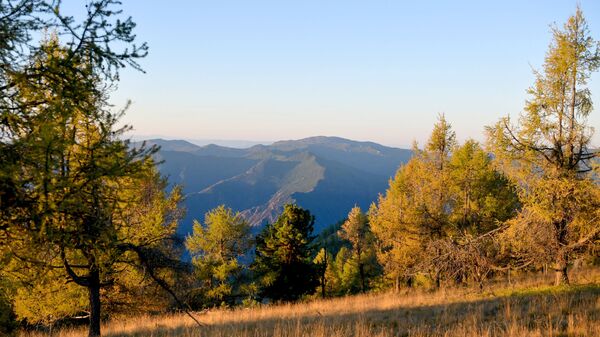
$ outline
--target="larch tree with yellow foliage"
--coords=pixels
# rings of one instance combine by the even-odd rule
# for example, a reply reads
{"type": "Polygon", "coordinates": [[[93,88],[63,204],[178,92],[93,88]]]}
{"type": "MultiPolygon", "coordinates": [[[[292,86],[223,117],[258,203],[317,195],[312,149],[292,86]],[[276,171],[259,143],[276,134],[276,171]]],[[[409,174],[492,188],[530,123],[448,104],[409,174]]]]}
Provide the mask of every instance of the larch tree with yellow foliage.
{"type": "Polygon", "coordinates": [[[135,60],[145,55],[147,47],[134,45],[133,23],[130,18],[120,18],[119,0],[89,1],[82,24],[61,12],[60,2],[51,5],[43,0],[0,3],[0,31],[9,23],[24,20],[35,24],[19,26],[18,36],[6,35],[0,46],[0,58],[11,60],[0,68],[0,158],[3,165],[0,178],[0,284],[7,284],[8,296],[16,313],[30,321],[47,321],[85,311],[89,313],[89,336],[100,336],[101,307],[119,286],[132,284],[136,277],[144,275],[137,287],[150,280],[167,289],[165,277],[180,261],[172,248],[176,225],[182,213],[179,204],[182,195],[177,187],[166,193],[167,182],[157,173],[152,157],[157,148],[135,148],[123,137],[128,127],[118,127],[120,112],[113,112],[107,97],[118,76],[118,69],[127,65],[140,69],[135,60]],[[52,28],[50,36],[37,45],[31,38],[45,28],[52,28]],[[13,12],[17,7],[26,10],[13,12]]]}
{"type": "Polygon", "coordinates": [[[46,69],[35,82],[17,73],[14,78],[15,104],[26,109],[10,146],[19,150],[22,158],[12,166],[11,184],[16,187],[13,204],[2,210],[1,225],[7,227],[2,231],[0,251],[8,263],[0,269],[0,278],[13,279],[16,285],[15,310],[21,317],[33,321],[62,318],[86,310],[90,316],[89,336],[100,336],[101,303],[111,295],[101,292],[126,283],[125,275],[144,272],[162,286],[167,284],[161,277],[163,271],[179,264],[178,258],[171,249],[177,223],[182,214],[179,205],[181,198],[180,189],[176,187],[168,195],[165,191],[167,184],[158,174],[151,156],[157,149],[132,148],[122,137],[127,128],[116,127],[120,114],[112,113],[108,107],[101,80],[88,57],[71,55],[56,37],[49,37],[35,56],[32,67],[46,69]],[[81,289],[87,294],[83,303],[80,297],[81,289]],[[58,283],[72,283],[62,288],[58,283]],[[43,290],[52,291],[47,296],[43,290]]]}
{"type": "Polygon", "coordinates": [[[429,274],[438,287],[443,278],[463,281],[469,278],[481,283],[489,273],[494,252],[486,243],[485,248],[479,240],[475,249],[473,238],[497,228],[499,221],[503,221],[513,216],[518,203],[515,193],[504,176],[495,170],[490,157],[477,142],[470,140],[459,146],[449,123],[441,115],[424,149],[414,146],[414,157],[399,169],[385,194],[379,197],[378,203],[372,206],[369,213],[370,223],[379,245],[378,257],[388,276],[394,280],[397,289],[400,283],[403,278],[410,284],[416,274],[429,274]]]}
{"type": "Polygon", "coordinates": [[[450,181],[449,166],[450,153],[456,145],[455,134],[450,125],[443,116],[440,116],[424,149],[413,146],[414,157],[406,164],[399,168],[394,179],[390,181],[390,186],[385,195],[380,196],[377,205],[373,205],[369,211],[370,223],[380,245],[378,255],[379,261],[388,276],[394,280],[397,290],[401,279],[407,279],[410,283],[415,273],[416,264],[421,260],[425,246],[430,239],[439,239],[445,237],[450,227],[448,211],[451,207],[452,199],[448,189],[450,181]]]}
{"type": "Polygon", "coordinates": [[[598,158],[598,151],[593,150],[591,142],[593,129],[587,122],[587,118],[593,110],[591,94],[586,85],[590,76],[600,65],[600,44],[591,37],[583,12],[578,8],[562,27],[553,27],[553,38],[540,71],[535,72],[536,80],[528,92],[529,96],[518,124],[514,125],[507,116],[487,129],[489,149],[495,155],[498,165],[517,187],[523,208],[519,215],[510,221],[510,229],[504,234],[512,252],[526,263],[551,264],[556,274],[555,284],[569,283],[568,269],[571,262],[591,248],[600,234],[600,193],[597,177],[593,173],[594,158],[598,158]]]}

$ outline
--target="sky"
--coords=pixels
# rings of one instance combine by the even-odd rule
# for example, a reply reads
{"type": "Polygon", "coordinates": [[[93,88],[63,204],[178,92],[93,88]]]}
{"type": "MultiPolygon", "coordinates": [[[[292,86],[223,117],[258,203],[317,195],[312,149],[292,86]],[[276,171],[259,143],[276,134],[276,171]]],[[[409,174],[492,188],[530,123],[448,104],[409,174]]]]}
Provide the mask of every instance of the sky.
{"type": "MultiPolygon", "coordinates": [[[[539,69],[551,39],[550,24],[563,24],[580,3],[594,38],[600,41],[600,0],[461,1],[309,1],[197,1],[125,0],[122,9],[136,21],[137,41],[146,41],[150,48],[148,56],[140,62],[146,74],[128,68],[122,72],[118,89],[112,95],[112,102],[118,108],[130,99],[133,104],[122,121],[132,125],[136,136],[159,136],[178,139],[226,139],[268,141],[323,135],[378,142],[385,145],[407,147],[415,140],[423,143],[441,112],[451,122],[460,141],[469,138],[484,141],[483,129],[505,115],[518,116],[527,98],[526,89],[534,83],[533,69],[539,69]]],[[[589,86],[598,105],[588,122],[600,130],[600,75],[595,73],[589,86]]],[[[595,145],[600,145],[599,134],[594,139],[595,145]]],[[[81,3],[72,0],[70,6],[81,3]]]]}

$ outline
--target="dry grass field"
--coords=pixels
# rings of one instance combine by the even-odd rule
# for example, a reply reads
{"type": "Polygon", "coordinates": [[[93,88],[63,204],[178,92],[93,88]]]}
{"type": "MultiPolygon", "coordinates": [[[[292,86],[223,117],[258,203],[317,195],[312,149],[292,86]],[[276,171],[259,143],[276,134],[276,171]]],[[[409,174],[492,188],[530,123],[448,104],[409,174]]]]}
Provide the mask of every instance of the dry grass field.
{"type": "MultiPolygon", "coordinates": [[[[216,310],[203,313],[196,316],[205,326],[199,327],[188,317],[182,314],[128,318],[106,322],[103,327],[103,335],[113,337],[174,337],[219,336],[223,337],[278,336],[336,337],[349,336],[574,336],[600,336],[600,269],[574,271],[572,278],[574,285],[568,287],[551,287],[552,275],[532,277],[516,280],[516,285],[510,285],[500,282],[490,285],[482,292],[468,288],[448,288],[433,292],[415,290],[398,293],[385,293],[362,295],[294,304],[266,306],[250,309],[216,310]]],[[[85,328],[55,332],[52,336],[61,337],[85,336],[85,328]]],[[[48,334],[23,332],[20,337],[40,337],[48,334]]]]}

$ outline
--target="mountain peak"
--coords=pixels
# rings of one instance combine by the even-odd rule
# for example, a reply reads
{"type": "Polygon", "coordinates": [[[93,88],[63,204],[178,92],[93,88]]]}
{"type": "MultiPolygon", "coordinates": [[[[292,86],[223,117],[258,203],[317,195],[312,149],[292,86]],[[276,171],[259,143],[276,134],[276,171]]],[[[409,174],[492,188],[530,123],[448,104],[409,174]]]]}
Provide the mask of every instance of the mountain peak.
{"type": "Polygon", "coordinates": [[[276,142],[271,145],[272,148],[282,151],[290,151],[307,149],[317,154],[324,154],[331,151],[342,152],[363,153],[378,156],[382,156],[397,155],[405,150],[384,146],[373,142],[363,141],[357,141],[339,137],[323,136],[316,136],[297,140],[288,140],[276,142]]]}
{"type": "MultiPolygon", "coordinates": [[[[309,137],[295,140],[286,140],[278,141],[272,144],[272,146],[278,146],[288,144],[293,144],[316,145],[320,145],[343,144],[359,144],[364,142],[356,141],[340,137],[334,136],[313,136],[309,137]]],[[[370,144],[375,144],[374,142],[370,144]]]]}
{"type": "Polygon", "coordinates": [[[410,150],[388,147],[371,142],[363,142],[337,137],[316,136],[302,139],[280,141],[270,145],[256,145],[249,148],[239,149],[211,144],[204,146],[198,146],[185,141],[169,141],[157,139],[148,142],[163,146],[158,155],[165,161],[159,168],[163,174],[170,176],[173,183],[182,184],[186,195],[185,204],[188,212],[179,230],[182,235],[190,232],[193,219],[202,219],[205,212],[221,204],[225,204],[246,216],[256,226],[275,220],[285,203],[293,202],[311,210],[317,219],[316,230],[342,219],[356,203],[365,209],[384,191],[389,179],[393,176],[400,164],[406,162],[411,156],[410,150]]]}
{"type": "Polygon", "coordinates": [[[160,146],[162,151],[170,151],[191,152],[200,149],[200,147],[190,142],[183,140],[168,140],[158,138],[154,139],[144,140],[149,145],[155,145],[160,146]]]}

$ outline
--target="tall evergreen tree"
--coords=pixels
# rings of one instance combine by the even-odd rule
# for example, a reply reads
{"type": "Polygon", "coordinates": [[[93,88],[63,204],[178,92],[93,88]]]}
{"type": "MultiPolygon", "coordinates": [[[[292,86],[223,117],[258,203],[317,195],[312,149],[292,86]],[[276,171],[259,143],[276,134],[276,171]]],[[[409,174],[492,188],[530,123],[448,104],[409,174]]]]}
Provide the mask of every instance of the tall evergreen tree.
{"type": "Polygon", "coordinates": [[[317,270],[311,259],[313,248],[311,244],[314,238],[312,234],[314,223],[314,218],[309,211],[288,203],[284,208],[283,212],[274,224],[269,224],[256,239],[256,257],[253,267],[259,278],[263,296],[276,301],[290,301],[297,300],[302,296],[313,292],[318,284],[317,270]]]}
{"type": "Polygon", "coordinates": [[[341,238],[349,241],[352,247],[353,259],[355,264],[357,265],[360,288],[360,292],[365,292],[368,287],[368,280],[375,272],[377,268],[374,264],[376,262],[374,258],[373,238],[368,221],[367,215],[363,213],[359,206],[354,206],[348,214],[348,218],[344,223],[338,234],[341,238]]]}
{"type": "Polygon", "coordinates": [[[240,279],[243,268],[240,259],[249,251],[253,244],[249,224],[239,213],[235,213],[230,209],[222,205],[206,213],[204,226],[198,222],[194,221],[193,233],[186,238],[186,246],[191,255],[196,275],[203,284],[201,290],[206,298],[212,305],[224,303],[233,304],[236,295],[239,295],[240,279]]]}
{"type": "Polygon", "coordinates": [[[571,261],[591,246],[600,233],[598,218],[600,214],[600,194],[597,181],[591,174],[593,159],[598,157],[598,151],[591,150],[590,145],[593,130],[587,123],[587,118],[593,110],[590,90],[586,86],[590,75],[600,67],[600,44],[591,37],[585,17],[578,7],[576,13],[568,19],[562,28],[553,27],[553,40],[550,45],[541,71],[535,73],[536,78],[532,87],[528,89],[529,98],[521,115],[518,126],[512,125],[508,117],[502,119],[494,126],[487,128],[489,147],[496,157],[498,164],[517,187],[524,206],[518,217],[512,220],[512,226],[506,237],[511,238],[514,253],[531,262],[553,264],[556,275],[556,283],[568,283],[568,268],[571,261]]]}

